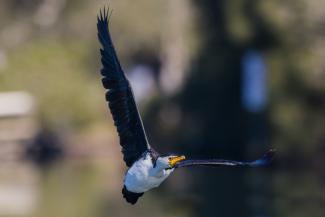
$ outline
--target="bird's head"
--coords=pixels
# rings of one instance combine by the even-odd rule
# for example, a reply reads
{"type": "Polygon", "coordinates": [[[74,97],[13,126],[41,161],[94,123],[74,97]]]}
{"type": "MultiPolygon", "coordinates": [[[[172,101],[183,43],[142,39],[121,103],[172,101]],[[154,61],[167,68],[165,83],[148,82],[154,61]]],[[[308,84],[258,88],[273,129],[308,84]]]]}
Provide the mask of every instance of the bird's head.
{"type": "Polygon", "coordinates": [[[181,156],[169,155],[167,156],[162,156],[158,157],[158,158],[156,162],[156,166],[161,169],[170,169],[174,168],[177,162],[181,162],[179,161],[185,160],[185,156],[181,156]]]}

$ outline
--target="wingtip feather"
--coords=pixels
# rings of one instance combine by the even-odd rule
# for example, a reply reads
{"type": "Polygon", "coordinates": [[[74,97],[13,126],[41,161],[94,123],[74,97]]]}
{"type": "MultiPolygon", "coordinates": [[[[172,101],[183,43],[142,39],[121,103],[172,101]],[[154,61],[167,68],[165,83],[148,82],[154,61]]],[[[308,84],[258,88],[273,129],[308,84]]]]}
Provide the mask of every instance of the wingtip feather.
{"type": "Polygon", "coordinates": [[[112,8],[111,10],[109,6],[106,7],[105,5],[101,10],[100,8],[99,15],[98,13],[97,18],[98,22],[101,22],[108,23],[113,12],[112,8]]]}
{"type": "Polygon", "coordinates": [[[252,166],[263,166],[268,165],[273,161],[276,151],[275,149],[273,149],[269,150],[267,153],[266,152],[262,158],[257,160],[252,163],[252,166]]]}

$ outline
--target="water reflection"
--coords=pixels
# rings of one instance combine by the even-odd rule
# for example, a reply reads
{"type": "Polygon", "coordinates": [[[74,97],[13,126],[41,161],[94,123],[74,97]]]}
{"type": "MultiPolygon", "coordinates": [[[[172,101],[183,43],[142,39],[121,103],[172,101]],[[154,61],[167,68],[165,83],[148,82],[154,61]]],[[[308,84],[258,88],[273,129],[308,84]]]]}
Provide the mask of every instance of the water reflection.
{"type": "Polygon", "coordinates": [[[316,171],[307,169],[303,171],[275,171],[273,179],[273,188],[274,202],[273,206],[275,210],[277,216],[283,216],[285,217],[294,216],[298,217],[311,216],[319,217],[324,216],[325,210],[325,191],[324,178],[316,171]]]}
{"type": "Polygon", "coordinates": [[[23,162],[10,166],[8,171],[2,167],[0,181],[0,216],[9,216],[52,217],[68,217],[141,216],[180,217],[184,216],[226,217],[230,216],[265,217],[277,216],[282,217],[303,217],[308,216],[319,217],[323,216],[325,200],[324,178],[313,171],[292,171],[269,168],[251,169],[242,169],[238,168],[228,169],[219,168],[215,169],[206,168],[186,169],[177,171],[159,188],[145,194],[135,207],[126,203],[120,194],[123,171],[117,166],[100,163],[92,161],[79,162],[68,160],[64,160],[44,170],[36,169],[31,163],[23,162]]]}

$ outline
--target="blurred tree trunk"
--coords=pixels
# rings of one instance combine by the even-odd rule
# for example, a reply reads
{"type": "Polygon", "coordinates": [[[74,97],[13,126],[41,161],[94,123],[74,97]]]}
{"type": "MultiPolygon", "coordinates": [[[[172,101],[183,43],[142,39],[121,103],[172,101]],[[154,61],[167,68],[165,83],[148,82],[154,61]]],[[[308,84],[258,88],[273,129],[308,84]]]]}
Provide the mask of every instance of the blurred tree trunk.
{"type": "MultiPolygon", "coordinates": [[[[257,1],[195,1],[192,4],[198,9],[199,17],[196,34],[200,36],[201,46],[190,69],[188,76],[181,92],[170,99],[169,108],[173,104],[181,113],[181,118],[175,131],[174,138],[179,149],[194,158],[212,158],[245,159],[249,144],[254,138],[258,141],[265,141],[265,133],[259,131],[253,132],[251,131],[265,125],[265,111],[257,115],[248,113],[243,110],[241,101],[242,59],[247,50],[254,49],[263,52],[273,46],[275,39],[273,34],[266,26],[265,18],[258,13],[257,1]]],[[[246,170],[234,170],[227,168],[216,171],[206,170],[199,170],[192,174],[193,184],[191,188],[200,196],[201,203],[195,205],[197,216],[220,216],[224,217],[266,215],[265,203],[256,207],[248,202],[251,184],[245,182],[247,175],[246,170]]],[[[256,187],[260,190],[264,188],[266,183],[256,187]]],[[[164,116],[167,117],[174,119],[170,114],[164,116]]],[[[261,145],[260,150],[267,148],[261,145]]],[[[266,193],[262,190],[262,194],[266,193]]]]}

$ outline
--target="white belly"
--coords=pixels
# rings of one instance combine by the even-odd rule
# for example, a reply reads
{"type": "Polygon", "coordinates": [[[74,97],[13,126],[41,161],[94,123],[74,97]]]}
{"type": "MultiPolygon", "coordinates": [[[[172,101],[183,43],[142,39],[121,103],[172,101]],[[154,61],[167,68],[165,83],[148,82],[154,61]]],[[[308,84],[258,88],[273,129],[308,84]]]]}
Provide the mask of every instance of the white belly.
{"type": "Polygon", "coordinates": [[[153,165],[150,156],[147,155],[146,158],[138,160],[139,161],[135,162],[125,175],[124,180],[124,185],[126,186],[127,190],[136,193],[140,193],[145,192],[151,189],[159,186],[170,174],[174,169],[167,170],[161,169],[163,170],[157,170],[157,168],[153,168],[153,165]]]}

